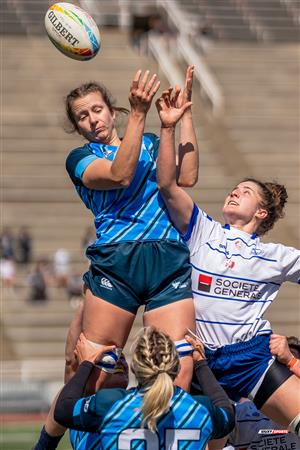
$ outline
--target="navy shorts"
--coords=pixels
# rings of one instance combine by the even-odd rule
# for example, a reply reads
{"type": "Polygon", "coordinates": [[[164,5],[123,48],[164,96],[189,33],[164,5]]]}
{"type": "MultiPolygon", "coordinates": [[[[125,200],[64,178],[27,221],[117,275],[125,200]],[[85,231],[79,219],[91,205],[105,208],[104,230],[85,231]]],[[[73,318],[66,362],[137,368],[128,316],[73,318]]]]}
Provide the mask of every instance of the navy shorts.
{"type": "MultiPolygon", "coordinates": [[[[270,352],[269,345],[270,335],[265,334],[257,336],[248,341],[224,346],[215,351],[205,348],[205,353],[209,367],[213,372],[216,378],[228,395],[233,401],[237,401],[242,397],[248,397],[252,399],[263,380],[268,370],[274,361],[274,358],[270,352]]],[[[194,394],[199,391],[199,386],[194,375],[192,384],[193,390],[194,394]]],[[[274,386],[274,391],[280,384],[279,382],[278,386],[274,386]]]]}
{"type": "Polygon", "coordinates": [[[149,241],[137,242],[139,241],[88,247],[86,254],[91,262],[89,270],[83,277],[84,282],[94,295],[107,301],[123,309],[135,314],[141,305],[145,305],[145,312],[186,298],[192,298],[191,279],[191,266],[189,260],[189,251],[185,244],[175,241],[149,241]]]}
{"type": "Polygon", "coordinates": [[[261,378],[268,368],[274,359],[269,349],[269,345],[270,335],[258,335],[248,341],[224,346],[214,351],[212,351],[206,348],[205,351],[209,366],[215,375],[218,381],[232,400],[237,401],[242,397],[248,397],[253,389],[257,386],[261,378]]]}

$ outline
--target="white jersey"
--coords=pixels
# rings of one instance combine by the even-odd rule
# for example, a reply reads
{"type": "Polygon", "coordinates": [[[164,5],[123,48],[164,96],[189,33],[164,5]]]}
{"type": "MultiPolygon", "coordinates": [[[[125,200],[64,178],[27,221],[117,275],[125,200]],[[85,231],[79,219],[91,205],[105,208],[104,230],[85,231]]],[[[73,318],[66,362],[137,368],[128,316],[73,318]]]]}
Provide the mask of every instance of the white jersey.
{"type": "Polygon", "coordinates": [[[248,401],[236,405],[236,425],[234,429],[229,435],[228,442],[234,450],[300,450],[300,438],[289,432],[283,426],[279,425],[268,418],[261,413],[252,402],[248,401]]]}
{"type": "Polygon", "coordinates": [[[265,312],[275,298],[281,285],[285,281],[300,283],[300,250],[278,244],[268,243],[262,243],[255,234],[251,235],[228,225],[221,225],[195,206],[187,234],[184,237],[189,247],[193,269],[192,282],[196,316],[197,334],[207,347],[214,350],[222,346],[249,340],[257,335],[271,333],[270,323],[262,317],[265,312]]]}

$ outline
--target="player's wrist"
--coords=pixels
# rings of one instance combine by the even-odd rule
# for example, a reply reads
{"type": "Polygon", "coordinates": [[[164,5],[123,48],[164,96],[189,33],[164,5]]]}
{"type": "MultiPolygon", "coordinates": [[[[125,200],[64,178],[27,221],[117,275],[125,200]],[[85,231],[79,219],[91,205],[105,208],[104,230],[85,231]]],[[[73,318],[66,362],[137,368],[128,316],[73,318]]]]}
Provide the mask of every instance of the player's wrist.
{"type": "Polygon", "coordinates": [[[287,364],[286,364],[289,369],[291,369],[297,364],[299,360],[294,356],[292,356],[292,357],[287,364]]]}
{"type": "Polygon", "coordinates": [[[165,124],[161,123],[161,129],[167,129],[174,130],[175,128],[175,124],[165,124]]]}

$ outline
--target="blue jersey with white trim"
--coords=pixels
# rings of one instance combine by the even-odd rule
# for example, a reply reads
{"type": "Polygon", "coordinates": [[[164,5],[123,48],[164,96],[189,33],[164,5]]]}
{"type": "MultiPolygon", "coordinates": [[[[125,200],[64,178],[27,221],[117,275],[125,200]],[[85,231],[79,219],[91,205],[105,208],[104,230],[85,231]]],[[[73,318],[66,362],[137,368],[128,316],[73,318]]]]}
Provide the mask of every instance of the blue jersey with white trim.
{"type": "Polygon", "coordinates": [[[78,400],[73,410],[73,420],[77,430],[94,430],[91,432],[71,430],[71,442],[74,449],[81,450],[99,449],[104,450],[124,450],[129,449],[146,450],[198,450],[205,449],[206,444],[209,439],[225,436],[229,421],[228,414],[225,409],[215,406],[208,397],[202,396],[193,397],[176,386],[169,410],[157,421],[157,432],[152,432],[146,427],[142,428],[142,414],[141,410],[143,398],[143,392],[136,387],[129,390],[115,389],[105,389],[90,397],[78,400]]]}
{"type": "Polygon", "coordinates": [[[215,221],[195,205],[187,234],[183,238],[187,241],[190,251],[192,267],[192,285],[196,312],[197,334],[205,345],[212,350],[222,346],[248,340],[259,334],[266,334],[271,333],[270,323],[262,317],[265,312],[275,298],[281,285],[285,281],[300,283],[300,251],[294,248],[272,243],[262,243],[256,235],[252,235],[227,225],[223,226],[215,221]]]}
{"type": "Polygon", "coordinates": [[[82,182],[82,176],[87,166],[98,158],[103,158],[113,162],[119,147],[95,143],[90,143],[71,152],[66,160],[66,167],[79,195],[86,206],[94,214],[97,239],[95,244],[126,242],[131,241],[161,240],[166,239],[176,241],[181,241],[179,233],[171,223],[168,213],[157,187],[156,178],[156,162],[159,144],[159,139],[156,135],[147,133],[143,135],[139,161],[132,181],[129,187],[109,190],[95,190],[85,187],[82,182]]]}

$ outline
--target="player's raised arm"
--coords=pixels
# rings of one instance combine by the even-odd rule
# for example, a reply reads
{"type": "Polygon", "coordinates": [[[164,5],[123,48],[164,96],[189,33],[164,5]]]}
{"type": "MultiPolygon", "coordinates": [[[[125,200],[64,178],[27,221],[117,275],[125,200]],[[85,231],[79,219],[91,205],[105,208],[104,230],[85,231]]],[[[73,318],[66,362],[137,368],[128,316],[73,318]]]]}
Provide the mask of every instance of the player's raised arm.
{"type": "Polygon", "coordinates": [[[160,143],[157,164],[157,181],[159,189],[167,207],[172,220],[178,230],[182,233],[186,233],[193,209],[193,202],[189,195],[179,186],[177,185],[176,176],[175,136],[175,125],[182,115],[190,106],[192,102],[186,102],[181,106],[176,106],[178,98],[180,94],[180,89],[176,88],[174,94],[171,88],[163,92],[161,97],[156,101],[156,105],[161,121],[160,143]]]}
{"type": "MultiPolygon", "coordinates": [[[[82,179],[84,185],[89,188],[98,190],[128,187],[133,178],[138,161],[140,152],[142,139],[147,113],[151,105],[152,100],[159,87],[160,83],[157,79],[156,73],[148,80],[150,71],[146,71],[143,76],[140,69],[135,75],[130,88],[129,100],[131,107],[128,118],[127,127],[122,142],[118,137],[114,128],[110,139],[106,142],[102,138],[102,143],[120,146],[113,162],[102,159],[97,159],[87,166],[84,172],[82,179]]],[[[104,126],[100,120],[94,127],[100,131],[104,126]]],[[[115,119],[114,114],[111,119],[115,119]]]]}
{"type": "MultiPolygon", "coordinates": [[[[177,173],[177,184],[183,187],[191,187],[195,185],[198,179],[199,161],[199,157],[198,146],[193,122],[191,106],[185,110],[180,122],[180,131],[178,152],[177,173]]],[[[194,70],[194,66],[191,65],[187,67],[186,74],[185,85],[182,93],[179,97],[178,102],[180,106],[192,100],[192,90],[194,70]]]]}

